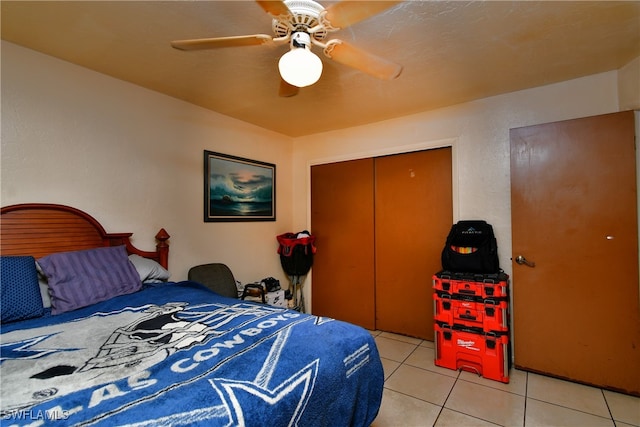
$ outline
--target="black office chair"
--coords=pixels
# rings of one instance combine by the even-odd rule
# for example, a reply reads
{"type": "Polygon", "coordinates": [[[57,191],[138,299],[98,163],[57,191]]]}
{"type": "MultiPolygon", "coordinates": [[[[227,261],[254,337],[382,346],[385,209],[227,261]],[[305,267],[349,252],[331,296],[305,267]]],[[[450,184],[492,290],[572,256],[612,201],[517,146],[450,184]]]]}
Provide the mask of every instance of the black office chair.
{"type": "Polygon", "coordinates": [[[227,265],[220,263],[212,263],[208,264],[200,265],[191,268],[188,273],[188,279],[192,281],[200,283],[217,293],[225,297],[238,298],[238,292],[233,274],[227,265]]]}

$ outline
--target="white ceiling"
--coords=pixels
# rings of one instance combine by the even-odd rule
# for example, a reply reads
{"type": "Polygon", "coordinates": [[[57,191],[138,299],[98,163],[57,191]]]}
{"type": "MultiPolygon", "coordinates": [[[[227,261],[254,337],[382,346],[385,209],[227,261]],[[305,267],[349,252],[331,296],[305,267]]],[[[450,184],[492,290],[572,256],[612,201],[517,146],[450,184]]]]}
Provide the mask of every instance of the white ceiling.
{"type": "MultiPolygon", "coordinates": [[[[318,49],[313,50],[323,59],[324,71],[319,83],[301,90],[296,97],[278,97],[279,78],[276,61],[289,47],[252,46],[188,52],[172,49],[171,40],[257,34],[272,34],[270,16],[253,1],[1,1],[1,34],[3,39],[200,106],[292,137],[360,125],[495,95],[617,69],[640,55],[640,1],[471,1],[407,1],[371,18],[329,35],[403,65],[404,69],[398,80],[380,80],[327,59],[318,49]]],[[[334,2],[320,2],[326,6],[334,2]]]]}

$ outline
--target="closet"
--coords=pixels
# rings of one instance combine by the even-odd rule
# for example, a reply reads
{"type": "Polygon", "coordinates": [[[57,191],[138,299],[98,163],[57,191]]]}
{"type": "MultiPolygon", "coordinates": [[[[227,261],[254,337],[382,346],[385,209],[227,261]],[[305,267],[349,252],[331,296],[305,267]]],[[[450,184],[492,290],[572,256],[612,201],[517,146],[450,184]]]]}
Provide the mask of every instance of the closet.
{"type": "Polygon", "coordinates": [[[433,326],[432,275],[440,269],[440,253],[452,221],[452,155],[450,147],[311,166],[311,224],[318,250],[315,257],[312,273],[312,310],[314,314],[351,322],[369,329],[376,329],[433,340],[433,326]]]}

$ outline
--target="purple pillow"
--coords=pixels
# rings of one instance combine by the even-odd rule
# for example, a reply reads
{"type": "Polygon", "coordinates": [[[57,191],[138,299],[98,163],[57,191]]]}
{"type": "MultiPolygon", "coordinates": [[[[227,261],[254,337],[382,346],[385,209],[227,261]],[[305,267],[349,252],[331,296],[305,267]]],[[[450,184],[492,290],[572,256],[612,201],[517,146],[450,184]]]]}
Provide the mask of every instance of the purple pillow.
{"type": "Polygon", "coordinates": [[[128,258],[125,246],[115,246],[80,251],[57,253],[42,258],[37,261],[47,277],[51,296],[52,314],[58,314],[94,304],[121,295],[132,293],[141,289],[142,285],[138,274],[128,258]]]}

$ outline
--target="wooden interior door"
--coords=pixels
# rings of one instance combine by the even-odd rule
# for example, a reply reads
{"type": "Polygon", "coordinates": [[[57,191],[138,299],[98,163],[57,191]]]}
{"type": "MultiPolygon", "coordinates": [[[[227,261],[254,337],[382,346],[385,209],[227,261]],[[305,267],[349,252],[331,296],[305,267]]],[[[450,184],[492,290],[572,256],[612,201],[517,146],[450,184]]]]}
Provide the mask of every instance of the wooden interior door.
{"type": "Polygon", "coordinates": [[[433,323],[432,276],[441,269],[441,252],[452,222],[452,163],[451,147],[375,158],[375,239],[376,325],[377,329],[433,340],[433,323]]]}
{"type": "Polygon", "coordinates": [[[523,256],[536,267],[514,263],[512,277],[515,365],[519,368],[629,393],[640,394],[640,324],[635,153],[633,111],[520,128],[511,130],[511,179],[513,258],[523,256]]]}
{"type": "Polygon", "coordinates": [[[371,158],[358,160],[312,166],[311,171],[311,214],[312,232],[316,237],[317,250],[312,271],[312,312],[316,315],[326,316],[356,324],[369,329],[375,329],[374,304],[374,196],[373,188],[374,160],[371,158]]]}

